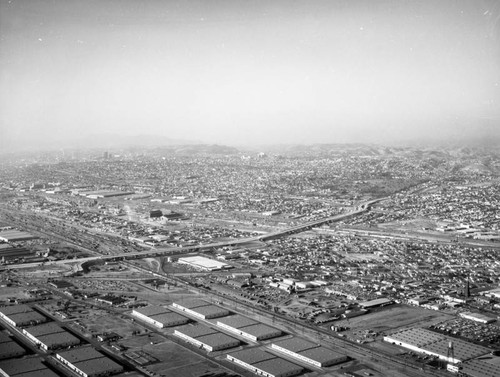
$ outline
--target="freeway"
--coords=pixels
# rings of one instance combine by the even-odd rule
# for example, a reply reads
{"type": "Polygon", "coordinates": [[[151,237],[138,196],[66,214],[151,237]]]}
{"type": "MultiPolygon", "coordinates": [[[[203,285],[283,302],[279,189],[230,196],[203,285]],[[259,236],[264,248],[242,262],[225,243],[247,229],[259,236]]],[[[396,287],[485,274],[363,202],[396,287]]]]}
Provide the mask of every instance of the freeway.
{"type": "MultiPolygon", "coordinates": [[[[147,258],[159,257],[167,255],[172,256],[176,255],[187,254],[229,246],[235,246],[258,241],[262,242],[306,231],[324,224],[340,221],[347,218],[361,214],[369,210],[372,204],[384,199],[380,198],[362,203],[353,211],[329,217],[316,220],[274,232],[268,233],[253,237],[240,239],[233,239],[209,244],[199,245],[195,245],[186,247],[152,248],[145,252],[136,252],[120,253],[112,255],[98,255],[91,257],[76,259],[68,259],[49,262],[19,264],[2,266],[0,269],[8,269],[31,268],[44,265],[75,263],[81,264],[85,262],[100,260],[105,261],[127,260],[147,258]]],[[[98,254],[94,251],[88,250],[93,254],[98,254]]]]}

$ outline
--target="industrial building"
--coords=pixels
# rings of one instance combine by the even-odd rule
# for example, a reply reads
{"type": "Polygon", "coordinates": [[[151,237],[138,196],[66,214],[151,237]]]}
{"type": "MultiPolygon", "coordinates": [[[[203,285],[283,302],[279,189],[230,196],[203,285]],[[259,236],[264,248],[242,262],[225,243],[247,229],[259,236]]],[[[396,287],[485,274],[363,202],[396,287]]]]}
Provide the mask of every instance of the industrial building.
{"type": "Polygon", "coordinates": [[[189,257],[185,257],[179,258],[177,262],[181,264],[185,264],[200,270],[209,271],[214,271],[233,268],[231,265],[215,260],[200,256],[191,256],[189,257]]]}
{"type": "Polygon", "coordinates": [[[23,356],[26,352],[23,347],[22,347],[14,341],[8,336],[4,333],[0,331],[0,360],[8,359],[15,357],[23,356]]]}
{"type": "Polygon", "coordinates": [[[487,358],[481,358],[477,359],[469,360],[459,365],[459,371],[462,376],[475,377],[496,377],[500,376],[500,357],[492,357],[488,356],[487,358]]]}
{"type": "Polygon", "coordinates": [[[194,325],[186,325],[179,327],[174,330],[174,334],[190,343],[194,344],[200,348],[208,350],[209,352],[236,347],[240,345],[240,341],[216,330],[200,324],[194,325]]]}
{"type": "Polygon", "coordinates": [[[25,241],[29,240],[38,239],[38,237],[31,234],[27,232],[16,230],[3,230],[5,231],[0,231],[0,241],[7,242],[14,242],[25,241]]]}
{"type": "Polygon", "coordinates": [[[226,317],[217,321],[217,326],[253,341],[258,341],[273,338],[282,335],[282,331],[263,324],[241,315],[235,315],[233,316],[226,317]]]}
{"type": "Polygon", "coordinates": [[[359,305],[360,307],[365,309],[389,305],[393,304],[393,301],[387,298],[378,298],[380,299],[376,299],[368,301],[360,302],[359,305]]]}
{"type": "Polygon", "coordinates": [[[267,377],[285,377],[298,375],[303,372],[304,368],[289,361],[276,356],[270,353],[257,348],[247,349],[228,354],[227,354],[226,358],[230,361],[238,365],[259,375],[267,377]]]}
{"type": "Polygon", "coordinates": [[[492,323],[496,321],[496,318],[481,314],[480,313],[462,312],[463,313],[459,313],[459,316],[466,319],[481,323],[486,324],[492,323]]]}
{"type": "Polygon", "coordinates": [[[38,324],[46,322],[47,318],[41,314],[35,311],[30,307],[26,305],[20,304],[22,305],[8,306],[0,307],[0,317],[12,326],[19,327],[38,324]]]}
{"type": "Polygon", "coordinates": [[[325,367],[341,363],[348,360],[348,356],[339,353],[319,345],[297,337],[293,337],[285,340],[274,343],[271,346],[272,349],[286,354],[296,359],[317,367],[325,367]]]}
{"type": "Polygon", "coordinates": [[[5,262],[13,261],[25,258],[31,258],[36,256],[36,253],[23,247],[16,247],[11,245],[7,243],[0,243],[0,261],[5,262]]]}
{"type": "Polygon", "coordinates": [[[228,310],[199,299],[192,299],[181,302],[173,302],[172,306],[189,314],[202,319],[208,319],[221,317],[231,314],[228,310]]]}
{"type": "Polygon", "coordinates": [[[132,311],[132,315],[145,322],[153,325],[160,328],[181,325],[188,323],[189,319],[177,313],[163,307],[157,306],[146,306],[148,307],[137,308],[132,311]]]}
{"type": "Polygon", "coordinates": [[[74,372],[83,377],[92,377],[107,376],[118,373],[123,372],[123,367],[101,353],[92,347],[84,347],[56,353],[56,359],[74,372]]]}
{"type": "Polygon", "coordinates": [[[22,331],[24,335],[44,350],[49,350],[72,346],[79,345],[80,340],[62,328],[55,322],[50,322],[48,323],[23,329],[22,331]]]}
{"type": "Polygon", "coordinates": [[[454,338],[450,338],[440,334],[425,329],[415,328],[398,332],[384,337],[385,341],[404,347],[416,352],[423,353],[434,356],[453,364],[474,358],[489,353],[490,349],[468,342],[454,338]]]}
{"type": "Polygon", "coordinates": [[[16,359],[0,361],[0,375],[7,377],[59,377],[59,375],[57,374],[42,363],[41,359],[37,357],[28,357],[30,358],[16,359]]]}

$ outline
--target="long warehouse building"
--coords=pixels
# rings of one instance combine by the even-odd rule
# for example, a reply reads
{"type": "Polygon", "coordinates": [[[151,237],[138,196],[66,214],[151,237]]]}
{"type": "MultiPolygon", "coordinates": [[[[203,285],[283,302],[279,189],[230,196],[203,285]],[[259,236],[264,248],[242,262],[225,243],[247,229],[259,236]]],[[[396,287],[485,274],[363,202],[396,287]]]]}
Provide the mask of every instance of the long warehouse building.
{"type": "Polygon", "coordinates": [[[148,307],[137,308],[132,311],[132,315],[145,322],[160,328],[175,326],[186,324],[190,321],[188,318],[170,310],[160,306],[146,306],[148,307]]]}
{"type": "Polygon", "coordinates": [[[183,311],[193,316],[203,319],[209,319],[221,317],[229,315],[231,313],[226,309],[209,303],[203,300],[197,299],[190,299],[180,302],[175,302],[171,305],[175,308],[183,311]]]}
{"type": "Polygon", "coordinates": [[[272,349],[286,354],[299,361],[319,367],[325,367],[341,363],[348,360],[348,356],[334,351],[322,346],[296,337],[291,338],[271,344],[272,349]]]}
{"type": "Polygon", "coordinates": [[[0,375],[6,377],[59,377],[59,375],[57,374],[42,363],[42,361],[39,357],[35,356],[36,357],[30,357],[19,359],[12,359],[8,360],[0,361],[0,375]]]}
{"type": "Polygon", "coordinates": [[[409,349],[416,352],[435,356],[441,359],[454,364],[461,362],[490,353],[490,349],[468,342],[455,338],[451,338],[429,330],[420,328],[414,328],[412,329],[404,330],[384,337],[384,341],[409,349]],[[449,352],[450,342],[453,346],[454,356],[448,356],[449,352]]]}
{"type": "Polygon", "coordinates": [[[256,374],[266,377],[286,377],[298,375],[304,371],[304,368],[289,361],[257,348],[247,349],[225,355],[228,360],[256,374]]]}
{"type": "Polygon", "coordinates": [[[210,352],[236,347],[240,345],[240,341],[225,334],[204,325],[197,324],[195,325],[186,325],[178,327],[174,331],[174,335],[178,336],[186,341],[210,352]]]}
{"type": "Polygon", "coordinates": [[[280,336],[282,335],[282,331],[277,329],[260,323],[242,315],[234,315],[219,319],[217,322],[217,326],[233,333],[239,335],[255,342],[280,336]]]}
{"type": "Polygon", "coordinates": [[[48,323],[23,329],[22,331],[24,335],[36,344],[42,349],[46,350],[51,350],[65,347],[74,346],[80,344],[80,340],[62,328],[56,322],[50,322],[48,323]]]}
{"type": "Polygon", "coordinates": [[[92,347],[84,347],[80,348],[76,348],[71,350],[60,352],[56,354],[56,359],[74,372],[83,377],[94,377],[107,376],[119,373],[123,371],[123,367],[92,347]]]}
{"type": "Polygon", "coordinates": [[[29,325],[33,325],[42,323],[47,322],[47,318],[41,314],[35,311],[30,307],[26,305],[22,304],[21,305],[9,306],[0,307],[0,317],[11,325],[16,327],[20,327],[29,325]]]}

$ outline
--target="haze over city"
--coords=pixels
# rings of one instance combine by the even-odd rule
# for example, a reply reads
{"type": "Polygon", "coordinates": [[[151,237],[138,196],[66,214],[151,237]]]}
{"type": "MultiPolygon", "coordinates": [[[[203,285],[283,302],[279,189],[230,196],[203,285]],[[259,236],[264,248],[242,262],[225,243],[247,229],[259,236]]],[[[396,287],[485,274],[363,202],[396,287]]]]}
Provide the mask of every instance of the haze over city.
{"type": "Polygon", "coordinates": [[[133,1],[129,0],[93,1],[2,1],[0,8],[0,147],[5,150],[15,150],[22,145],[49,145],[64,146],[67,142],[105,134],[130,136],[152,135],[180,140],[237,145],[248,144],[342,142],[394,142],[418,139],[474,138],[493,139],[500,136],[500,72],[499,1],[394,1],[133,1]]]}

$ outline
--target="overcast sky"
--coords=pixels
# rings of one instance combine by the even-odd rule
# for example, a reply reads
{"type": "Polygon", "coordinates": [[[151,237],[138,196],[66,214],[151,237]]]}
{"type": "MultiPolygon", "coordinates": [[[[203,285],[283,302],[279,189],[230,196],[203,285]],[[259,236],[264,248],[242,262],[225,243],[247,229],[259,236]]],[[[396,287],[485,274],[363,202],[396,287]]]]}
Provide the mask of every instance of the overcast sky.
{"type": "Polygon", "coordinates": [[[239,144],[246,143],[379,142],[446,134],[500,133],[500,9],[498,1],[460,0],[305,0],[301,1],[285,0],[178,0],[50,0],[0,1],[0,147],[11,148],[19,143],[50,139],[57,140],[101,133],[147,134],[212,143],[239,144]]]}

